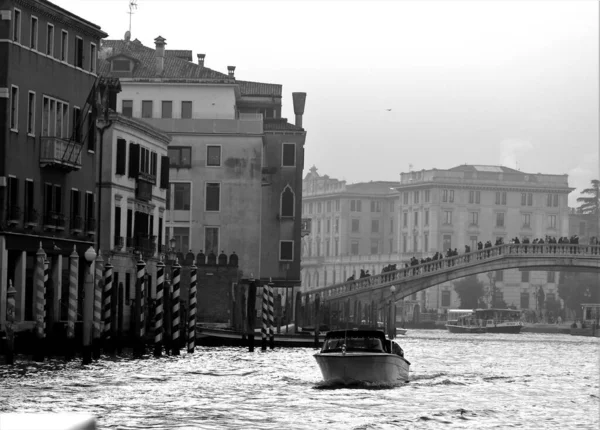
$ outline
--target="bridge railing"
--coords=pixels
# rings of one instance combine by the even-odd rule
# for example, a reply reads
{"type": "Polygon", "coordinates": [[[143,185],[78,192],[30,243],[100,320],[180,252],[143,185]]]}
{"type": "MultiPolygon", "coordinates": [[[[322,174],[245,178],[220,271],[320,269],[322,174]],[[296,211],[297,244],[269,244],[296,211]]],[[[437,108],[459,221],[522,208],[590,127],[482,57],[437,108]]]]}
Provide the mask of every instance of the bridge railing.
{"type": "Polygon", "coordinates": [[[332,298],[339,295],[370,288],[380,284],[387,284],[396,281],[400,283],[404,280],[426,275],[435,272],[453,270],[458,266],[464,266],[474,264],[480,264],[482,260],[489,260],[502,258],[506,255],[520,255],[529,257],[536,256],[555,256],[560,255],[587,256],[600,257],[600,245],[558,244],[529,244],[504,244],[490,247],[451,257],[434,260],[428,262],[354,280],[340,283],[307,291],[305,295],[311,296],[319,294],[322,299],[332,298]]]}

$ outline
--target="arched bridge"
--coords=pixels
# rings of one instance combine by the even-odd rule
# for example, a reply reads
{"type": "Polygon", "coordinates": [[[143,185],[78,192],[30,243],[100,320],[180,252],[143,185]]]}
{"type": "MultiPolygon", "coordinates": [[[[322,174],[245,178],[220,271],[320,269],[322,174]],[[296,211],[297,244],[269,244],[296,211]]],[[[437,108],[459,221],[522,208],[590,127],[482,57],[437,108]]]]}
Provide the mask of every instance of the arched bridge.
{"type": "Polygon", "coordinates": [[[564,270],[600,271],[600,245],[559,244],[504,244],[459,255],[372,276],[314,289],[304,293],[305,304],[316,301],[322,303],[343,301],[350,298],[366,303],[387,301],[392,298],[397,301],[434,285],[471,275],[504,269],[519,268],[534,270],[564,270]],[[395,286],[395,294],[391,290],[391,285],[395,286]]]}

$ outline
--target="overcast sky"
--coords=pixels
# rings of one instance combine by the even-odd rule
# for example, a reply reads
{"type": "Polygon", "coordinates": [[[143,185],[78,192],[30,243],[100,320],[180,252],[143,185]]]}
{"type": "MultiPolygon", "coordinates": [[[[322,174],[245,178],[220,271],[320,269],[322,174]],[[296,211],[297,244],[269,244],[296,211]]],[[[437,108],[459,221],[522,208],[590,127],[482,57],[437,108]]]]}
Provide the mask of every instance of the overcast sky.
{"type": "MultiPolygon", "coordinates": [[[[578,189],[570,194],[570,205],[591,180],[599,177],[599,2],[592,0],[542,1],[334,1],[263,1],[139,0],[132,19],[132,37],[151,47],[159,34],[167,39],[167,49],[191,49],[195,61],[197,53],[206,53],[206,66],[227,74],[227,64],[236,66],[235,78],[283,84],[283,115],[294,122],[291,92],[307,91],[304,125],[307,131],[305,173],[314,164],[321,173],[352,182],[375,180],[395,180],[412,165],[414,170],[453,167],[460,164],[503,165],[532,173],[569,174],[569,185],[578,189]]],[[[122,39],[129,26],[129,0],[53,0],[55,3],[101,26],[111,39],[122,39]]]]}

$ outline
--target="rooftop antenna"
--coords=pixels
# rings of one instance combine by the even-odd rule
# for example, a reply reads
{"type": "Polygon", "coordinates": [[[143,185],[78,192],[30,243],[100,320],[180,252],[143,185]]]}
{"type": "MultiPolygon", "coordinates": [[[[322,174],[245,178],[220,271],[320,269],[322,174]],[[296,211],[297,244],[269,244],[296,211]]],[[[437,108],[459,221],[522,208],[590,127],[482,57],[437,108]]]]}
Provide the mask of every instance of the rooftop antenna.
{"type": "Polygon", "coordinates": [[[134,14],[133,9],[137,9],[137,0],[130,0],[129,5],[129,12],[126,12],[130,15],[129,22],[129,32],[131,35],[131,31],[132,15],[134,14]]]}

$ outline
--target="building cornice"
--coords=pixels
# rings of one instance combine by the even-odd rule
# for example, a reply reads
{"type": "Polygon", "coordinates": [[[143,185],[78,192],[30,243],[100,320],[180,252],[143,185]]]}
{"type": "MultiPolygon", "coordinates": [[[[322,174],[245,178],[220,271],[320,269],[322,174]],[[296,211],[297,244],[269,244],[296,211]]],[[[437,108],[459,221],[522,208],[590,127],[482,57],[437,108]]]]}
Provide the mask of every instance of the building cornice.
{"type": "Polygon", "coordinates": [[[171,138],[169,135],[154,127],[153,127],[145,122],[130,118],[116,112],[111,112],[108,119],[114,122],[119,123],[132,128],[162,142],[167,146],[171,142],[171,138]]]}
{"type": "Polygon", "coordinates": [[[491,191],[506,191],[527,192],[562,193],[567,194],[576,189],[566,186],[568,187],[561,187],[546,185],[541,185],[537,187],[527,184],[518,185],[514,184],[498,185],[476,184],[464,184],[436,182],[424,182],[417,184],[408,184],[395,187],[398,192],[437,188],[442,189],[459,189],[468,190],[491,191]]]}

